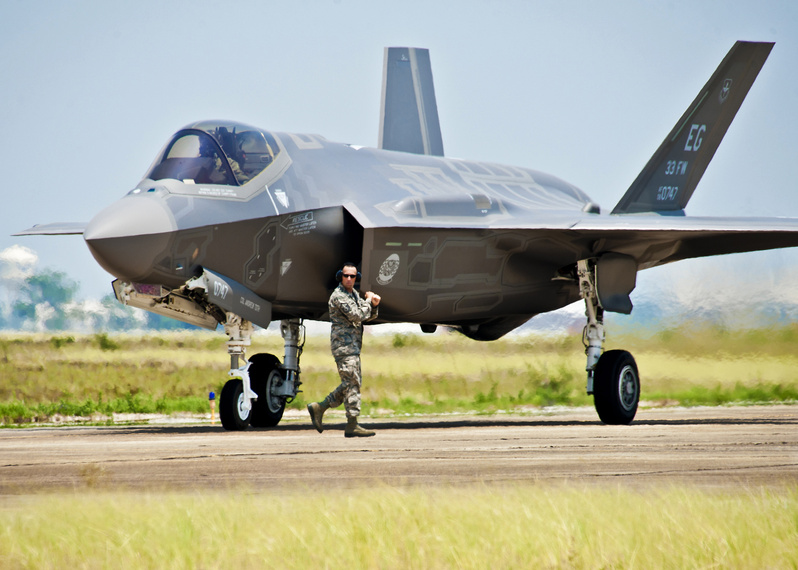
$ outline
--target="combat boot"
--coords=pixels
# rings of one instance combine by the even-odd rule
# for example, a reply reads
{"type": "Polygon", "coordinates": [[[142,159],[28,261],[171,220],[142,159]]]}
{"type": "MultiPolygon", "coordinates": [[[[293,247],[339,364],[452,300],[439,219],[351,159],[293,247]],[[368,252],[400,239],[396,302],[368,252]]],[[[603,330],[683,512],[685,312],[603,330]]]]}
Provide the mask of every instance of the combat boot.
{"type": "Polygon", "coordinates": [[[329,407],[326,399],[321,402],[308,404],[307,408],[309,412],[313,425],[319,433],[323,433],[323,426],[322,419],[325,412],[329,407]]]}
{"type": "Polygon", "coordinates": [[[358,425],[357,417],[347,417],[347,425],[345,429],[345,437],[349,438],[352,437],[366,437],[375,436],[375,431],[367,430],[358,425]]]}

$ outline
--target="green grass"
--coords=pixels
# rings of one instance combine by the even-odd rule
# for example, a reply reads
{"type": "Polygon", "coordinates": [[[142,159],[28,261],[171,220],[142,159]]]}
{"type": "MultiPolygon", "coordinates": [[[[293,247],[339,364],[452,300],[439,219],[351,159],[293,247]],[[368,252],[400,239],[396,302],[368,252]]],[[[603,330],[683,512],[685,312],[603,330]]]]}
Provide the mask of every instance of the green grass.
{"type": "MultiPolygon", "coordinates": [[[[144,335],[58,335],[6,333],[0,337],[0,424],[11,425],[45,422],[63,416],[106,417],[114,413],[203,413],[208,411],[207,395],[211,390],[219,394],[227,378],[228,361],[224,334],[179,332],[144,335]]],[[[592,398],[585,394],[584,352],[579,335],[556,337],[512,337],[484,344],[455,334],[419,335],[370,335],[366,338],[363,356],[363,413],[372,416],[464,412],[489,414],[501,410],[521,412],[538,406],[592,406],[592,398]]],[[[795,351],[798,325],[778,329],[739,331],[687,326],[683,331],[669,330],[650,336],[643,332],[608,338],[606,349],[625,348],[634,353],[642,376],[642,406],[671,404],[694,405],[790,402],[798,400],[798,356],[795,351]]],[[[301,360],[303,391],[290,407],[302,410],[307,402],[321,399],[339,383],[326,337],[310,337],[301,360]]],[[[256,336],[248,353],[269,352],[282,356],[282,338],[272,334],[256,336]]]]}
{"type": "Polygon", "coordinates": [[[256,494],[240,489],[192,494],[149,492],[42,495],[6,499],[0,506],[0,568],[16,568],[424,568],[796,568],[798,562],[798,489],[750,490],[711,493],[682,488],[653,489],[643,493],[625,490],[525,485],[391,488],[376,484],[371,488],[256,494]]]}
{"type": "MultiPolygon", "coordinates": [[[[298,489],[261,493],[239,487],[193,493],[108,491],[102,485],[101,468],[86,467],[83,473],[89,492],[0,497],[0,568],[341,568],[798,568],[798,488],[702,491],[685,487],[650,488],[640,491],[572,485],[480,485],[390,488],[376,481],[355,489],[298,489]]],[[[121,335],[28,335],[8,333],[0,337],[0,417],[6,425],[52,420],[60,416],[95,416],[98,423],[114,412],[207,412],[207,392],[220,392],[229,366],[222,335],[178,333],[143,336],[121,335]]],[[[414,413],[525,411],[542,405],[591,405],[584,391],[584,355],[579,337],[506,339],[482,344],[454,335],[369,335],[364,349],[364,413],[374,416],[414,413]]],[[[796,327],[775,330],[734,332],[692,328],[655,335],[636,334],[609,338],[606,349],[627,348],[635,354],[642,374],[644,405],[798,401],[798,359],[795,355],[796,327]]],[[[322,398],[338,381],[326,338],[309,338],[302,359],[303,393],[291,407],[322,398]]],[[[258,336],[249,352],[283,352],[280,337],[258,336]]]]}

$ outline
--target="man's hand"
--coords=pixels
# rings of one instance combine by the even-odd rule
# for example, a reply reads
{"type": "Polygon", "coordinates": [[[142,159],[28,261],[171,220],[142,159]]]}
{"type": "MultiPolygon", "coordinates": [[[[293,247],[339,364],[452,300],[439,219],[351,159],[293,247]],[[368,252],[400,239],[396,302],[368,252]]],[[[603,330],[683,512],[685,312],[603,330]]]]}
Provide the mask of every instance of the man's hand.
{"type": "Polygon", "coordinates": [[[375,306],[379,305],[381,298],[380,296],[370,291],[369,291],[364,294],[364,296],[365,300],[369,302],[374,306],[375,306]]]}

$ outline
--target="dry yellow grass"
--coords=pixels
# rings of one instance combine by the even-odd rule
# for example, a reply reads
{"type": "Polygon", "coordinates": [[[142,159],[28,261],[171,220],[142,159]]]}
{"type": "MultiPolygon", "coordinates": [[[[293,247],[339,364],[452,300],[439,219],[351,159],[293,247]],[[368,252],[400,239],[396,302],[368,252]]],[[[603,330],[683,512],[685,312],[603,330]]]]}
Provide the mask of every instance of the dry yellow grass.
{"type": "MultiPolygon", "coordinates": [[[[71,416],[60,409],[107,413],[109,409],[129,411],[206,411],[208,391],[219,393],[226,380],[229,363],[222,333],[195,333],[181,332],[140,335],[29,335],[8,332],[0,336],[0,422],[25,422],[57,413],[71,416]]],[[[455,334],[416,335],[368,335],[363,354],[365,415],[508,410],[550,405],[592,405],[592,398],[585,394],[585,359],[579,335],[553,338],[515,336],[484,344],[455,334]]],[[[793,350],[798,336],[791,326],[776,330],[731,332],[711,329],[608,338],[607,349],[625,347],[635,354],[641,374],[643,406],[674,402],[690,405],[738,402],[781,402],[798,400],[798,357],[793,350]]],[[[302,410],[308,401],[320,399],[339,383],[326,336],[309,337],[301,360],[303,391],[292,405],[302,410]]],[[[249,354],[267,352],[282,355],[282,340],[278,333],[255,336],[249,354]]]]}
{"type": "Polygon", "coordinates": [[[134,493],[47,495],[4,500],[0,509],[0,567],[7,568],[478,568],[783,568],[798,566],[798,490],[742,490],[738,492],[708,493],[685,488],[654,489],[647,492],[525,485],[446,488],[390,488],[376,484],[371,488],[341,491],[310,490],[286,494],[250,494],[244,488],[206,494],[134,493]]]}
{"type": "MultiPolygon", "coordinates": [[[[285,494],[256,494],[242,488],[204,494],[103,492],[2,498],[0,502],[0,568],[304,568],[308,567],[407,568],[758,568],[798,567],[798,488],[707,493],[684,487],[636,491],[526,485],[388,489],[377,482],[372,487],[342,491],[312,489],[285,494]]],[[[400,409],[433,409],[436,403],[487,410],[515,405],[528,390],[576,399],[584,389],[584,359],[578,337],[562,339],[512,338],[493,343],[477,343],[455,336],[367,338],[364,356],[365,399],[400,409]]],[[[226,381],[227,360],[221,335],[185,334],[111,337],[118,348],[104,351],[98,338],[82,337],[58,347],[52,336],[0,336],[0,370],[3,374],[2,397],[91,398],[136,392],[160,396],[185,394],[203,396],[226,381]]],[[[794,339],[791,329],[770,336],[705,332],[649,338],[613,338],[607,348],[630,347],[637,358],[643,379],[643,398],[654,392],[662,397],[703,386],[796,386],[794,339]]],[[[308,400],[326,393],[337,380],[325,337],[309,338],[301,363],[308,400]]],[[[282,340],[278,337],[257,337],[251,351],[281,353],[282,340]]]]}

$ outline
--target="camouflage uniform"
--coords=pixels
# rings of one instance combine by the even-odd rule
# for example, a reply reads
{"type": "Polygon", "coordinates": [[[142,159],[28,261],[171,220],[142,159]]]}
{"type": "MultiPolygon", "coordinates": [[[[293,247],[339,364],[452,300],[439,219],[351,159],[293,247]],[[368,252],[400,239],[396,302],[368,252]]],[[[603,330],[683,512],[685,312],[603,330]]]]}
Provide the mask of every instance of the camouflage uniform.
{"type": "Polygon", "coordinates": [[[331,325],[331,350],[336,362],[342,383],[326,397],[325,402],[330,408],[345,405],[347,417],[357,417],[360,413],[360,389],[362,381],[360,359],[360,354],[362,345],[363,323],[375,319],[378,314],[378,308],[361,298],[356,290],[348,293],[342,283],[333,292],[328,303],[331,325]]]}

